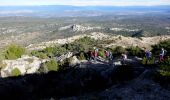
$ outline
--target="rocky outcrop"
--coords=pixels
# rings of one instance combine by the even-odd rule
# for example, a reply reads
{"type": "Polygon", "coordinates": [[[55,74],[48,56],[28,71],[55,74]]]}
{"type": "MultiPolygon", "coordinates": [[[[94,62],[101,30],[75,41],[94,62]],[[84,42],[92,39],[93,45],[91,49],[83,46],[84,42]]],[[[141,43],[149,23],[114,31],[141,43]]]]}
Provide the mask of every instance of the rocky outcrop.
{"type": "Polygon", "coordinates": [[[19,70],[21,73],[21,75],[30,74],[37,72],[37,71],[40,67],[42,63],[46,62],[48,60],[43,59],[39,59],[39,58],[32,56],[34,57],[26,56],[28,55],[24,55],[20,58],[15,60],[4,60],[1,62],[5,65],[3,69],[1,69],[1,77],[7,77],[12,75],[11,71],[12,73],[12,70],[16,69],[15,68],[19,69],[19,70]]]}
{"type": "Polygon", "coordinates": [[[75,31],[81,31],[92,30],[94,28],[90,27],[86,27],[79,25],[74,24],[74,25],[71,26],[72,30],[75,31]]]}
{"type": "Polygon", "coordinates": [[[70,25],[62,27],[61,27],[58,29],[59,31],[68,30],[68,29],[74,31],[74,32],[79,31],[81,31],[82,32],[91,30],[96,29],[103,29],[101,27],[97,27],[85,26],[77,24],[72,24],[74,25],[70,25]]]}
{"type": "Polygon", "coordinates": [[[59,62],[61,62],[68,58],[69,58],[73,56],[73,53],[72,52],[68,52],[68,53],[62,55],[58,57],[56,57],[56,61],[59,62]]]}
{"type": "Polygon", "coordinates": [[[76,56],[73,56],[69,64],[69,66],[75,66],[79,64],[80,64],[80,62],[77,58],[76,56]]]}
{"type": "Polygon", "coordinates": [[[90,34],[77,35],[72,37],[71,37],[63,39],[59,39],[52,41],[47,42],[43,42],[39,44],[31,44],[25,48],[29,49],[27,50],[41,50],[47,48],[45,47],[49,47],[57,45],[62,45],[67,43],[71,43],[75,41],[76,40],[86,37],[89,37],[93,39],[98,40],[99,39],[100,40],[109,38],[109,35],[104,34],[99,32],[94,32],[90,34]]]}

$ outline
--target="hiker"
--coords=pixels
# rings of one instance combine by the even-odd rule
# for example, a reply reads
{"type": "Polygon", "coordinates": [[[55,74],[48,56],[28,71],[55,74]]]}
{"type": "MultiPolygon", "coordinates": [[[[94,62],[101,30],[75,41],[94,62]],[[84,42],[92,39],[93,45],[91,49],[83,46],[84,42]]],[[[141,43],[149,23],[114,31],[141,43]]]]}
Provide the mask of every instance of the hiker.
{"type": "Polygon", "coordinates": [[[106,50],[104,51],[105,53],[106,60],[109,60],[109,51],[106,50]]]}
{"type": "Polygon", "coordinates": [[[109,51],[109,59],[112,60],[113,60],[113,55],[111,51],[109,51]]]}
{"type": "Polygon", "coordinates": [[[109,65],[113,65],[113,55],[111,51],[109,51],[109,65]]]}
{"type": "Polygon", "coordinates": [[[165,56],[167,52],[163,47],[160,52],[159,59],[160,61],[164,61],[164,56],[165,56]]]}
{"type": "Polygon", "coordinates": [[[94,47],[94,61],[96,62],[98,54],[98,48],[94,47]]]}
{"type": "Polygon", "coordinates": [[[121,60],[122,65],[125,65],[125,61],[127,60],[127,54],[125,53],[121,55],[122,57],[122,62],[121,60]]]}
{"type": "Polygon", "coordinates": [[[151,60],[152,54],[152,52],[148,50],[145,51],[146,60],[147,58],[146,65],[147,63],[147,62],[151,60]]]}
{"type": "Polygon", "coordinates": [[[147,50],[146,52],[145,50],[145,55],[147,59],[147,60],[151,60],[152,54],[151,52],[147,50]]]}
{"type": "Polygon", "coordinates": [[[90,50],[89,53],[89,61],[95,60],[94,59],[94,54],[92,50],[90,50]]]}

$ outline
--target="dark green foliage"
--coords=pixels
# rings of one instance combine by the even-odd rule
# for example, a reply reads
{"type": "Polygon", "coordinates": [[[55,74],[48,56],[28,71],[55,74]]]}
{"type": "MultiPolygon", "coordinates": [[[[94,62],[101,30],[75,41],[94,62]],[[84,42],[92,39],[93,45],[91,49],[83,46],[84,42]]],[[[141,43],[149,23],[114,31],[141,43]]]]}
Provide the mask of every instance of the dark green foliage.
{"type": "Polygon", "coordinates": [[[170,56],[170,51],[169,53],[170,49],[170,40],[165,40],[167,41],[163,41],[156,45],[152,46],[153,50],[152,51],[155,55],[159,55],[159,54],[161,50],[161,48],[165,48],[163,49],[167,50],[167,54],[165,56],[166,59],[164,61],[160,62],[157,64],[159,68],[159,70],[158,74],[163,77],[169,77],[170,75],[170,58],[167,56],[170,56]]]}
{"type": "Polygon", "coordinates": [[[136,47],[129,47],[131,48],[127,48],[128,53],[130,56],[134,56],[143,57],[144,55],[144,50],[140,49],[142,48],[136,47]]]}
{"type": "Polygon", "coordinates": [[[161,42],[158,44],[151,47],[153,48],[152,51],[155,55],[159,55],[159,54],[161,50],[161,48],[165,48],[163,49],[167,50],[167,56],[170,56],[170,40],[166,40],[166,41],[161,42]]]}
{"type": "Polygon", "coordinates": [[[49,61],[43,64],[41,70],[40,68],[40,72],[44,72],[53,71],[58,71],[59,70],[59,66],[57,62],[54,60],[50,60],[52,61],[49,61]]]}
{"type": "Polygon", "coordinates": [[[46,54],[48,54],[46,55],[50,57],[51,56],[55,56],[60,55],[64,53],[66,53],[67,49],[66,51],[66,48],[59,46],[57,46],[53,47],[49,47],[41,51],[46,54]]]}
{"type": "Polygon", "coordinates": [[[90,49],[88,48],[91,48],[97,44],[97,43],[98,42],[93,39],[89,37],[86,37],[82,38],[73,42],[73,43],[66,44],[61,47],[63,47],[67,50],[70,51],[75,52],[73,51],[81,52],[82,51],[86,52],[90,49]]]}
{"type": "Polygon", "coordinates": [[[24,48],[13,44],[9,46],[5,52],[5,58],[7,59],[11,59],[9,60],[13,59],[16,59],[21,57],[25,52],[25,48],[24,48]]]}
{"type": "Polygon", "coordinates": [[[21,73],[19,69],[17,68],[13,69],[11,72],[12,76],[17,76],[21,75],[21,73]]]}
{"type": "Polygon", "coordinates": [[[44,59],[48,58],[47,54],[44,53],[39,51],[32,51],[31,54],[32,55],[42,59],[44,59]]]}
{"type": "Polygon", "coordinates": [[[170,58],[169,58],[164,61],[159,63],[159,65],[158,65],[160,69],[159,73],[161,74],[159,75],[166,76],[170,76],[170,58]]]}
{"type": "Polygon", "coordinates": [[[78,60],[85,60],[86,59],[85,54],[84,52],[81,52],[78,58],[80,59],[78,60]]]}
{"type": "Polygon", "coordinates": [[[30,53],[34,56],[36,56],[40,58],[46,58],[50,57],[51,58],[57,56],[59,56],[65,53],[69,52],[73,52],[77,53],[82,52],[80,51],[86,52],[96,44],[95,40],[90,38],[91,37],[86,37],[82,38],[78,40],[77,40],[72,43],[65,44],[61,46],[48,47],[43,50],[39,51],[34,51],[30,53]]]}
{"type": "Polygon", "coordinates": [[[62,55],[60,54],[66,53],[67,50],[63,47],[59,46],[54,46],[56,47],[48,47],[43,50],[39,51],[32,51],[31,53],[32,55],[43,59],[51,57],[49,58],[51,58],[55,56],[62,55]]]}
{"type": "Polygon", "coordinates": [[[154,65],[155,63],[155,57],[153,57],[150,59],[149,60],[145,57],[144,56],[141,63],[144,65],[154,65]]]}
{"type": "Polygon", "coordinates": [[[144,65],[147,64],[147,58],[145,57],[143,58],[141,63],[144,65]]]}
{"type": "Polygon", "coordinates": [[[119,55],[126,52],[126,49],[120,46],[117,46],[117,47],[113,49],[113,54],[115,55],[119,55]]]}

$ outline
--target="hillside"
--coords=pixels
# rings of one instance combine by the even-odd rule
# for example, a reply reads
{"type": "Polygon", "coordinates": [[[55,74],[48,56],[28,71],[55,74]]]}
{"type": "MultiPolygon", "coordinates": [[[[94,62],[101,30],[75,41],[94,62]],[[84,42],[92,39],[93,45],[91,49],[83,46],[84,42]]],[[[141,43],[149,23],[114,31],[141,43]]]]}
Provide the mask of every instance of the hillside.
{"type": "Polygon", "coordinates": [[[112,15],[100,16],[78,17],[60,17],[48,18],[26,17],[21,16],[5,17],[0,17],[0,48],[2,48],[12,43],[18,44],[23,46],[27,46],[31,44],[38,44],[42,42],[54,41],[57,39],[62,39],[71,37],[76,35],[80,35],[89,34],[97,32],[102,33],[113,36],[116,35],[122,35],[128,37],[148,37],[165,35],[169,35],[170,33],[170,23],[169,14],[165,13],[157,14],[152,13],[150,14],[144,14],[138,15],[136,14],[132,15],[126,14],[128,15],[112,15]]]}
{"type": "Polygon", "coordinates": [[[138,98],[143,99],[149,99],[168,100],[170,92],[169,83],[170,70],[169,69],[170,60],[169,57],[170,43],[169,36],[163,36],[134,38],[130,37],[116,36],[111,36],[101,33],[91,33],[93,34],[73,36],[67,39],[61,39],[51,42],[45,42],[41,44],[51,45],[56,43],[60,45],[51,46],[46,48],[39,48],[42,50],[37,50],[39,45],[33,45],[35,50],[26,53],[24,48],[20,46],[12,45],[9,46],[4,53],[5,59],[0,64],[1,72],[1,76],[0,80],[1,84],[0,89],[0,97],[8,99],[12,97],[14,99],[39,100],[43,99],[47,100],[54,99],[66,100],[71,99],[79,100],[94,99],[104,99],[108,100],[117,99],[124,99],[129,100],[138,98]],[[146,59],[144,51],[139,46],[146,43],[149,48],[152,44],[152,50],[153,55],[150,60],[146,59]],[[163,46],[168,52],[164,61],[159,61],[157,56],[163,46]],[[93,46],[99,47],[98,55],[96,60],[91,58],[88,51],[90,50],[94,50],[93,46]],[[107,58],[105,54],[105,50],[111,51],[113,55],[113,59],[107,58]],[[123,53],[128,53],[128,58],[123,61],[121,55],[123,53]],[[130,41],[134,44],[138,43],[139,47],[130,45],[130,41]],[[122,48],[119,44],[126,46],[127,48],[122,48]],[[113,46],[113,42],[114,43],[119,46],[113,46]],[[105,47],[110,44],[109,48],[105,47]],[[156,38],[158,40],[153,43],[156,38]],[[128,45],[131,47],[127,47],[128,45]]]}
{"type": "Polygon", "coordinates": [[[5,1],[1,0],[0,5],[5,5],[0,7],[0,100],[170,100],[170,2],[167,0],[146,1],[138,0],[124,0],[115,1],[113,0],[69,0],[36,0],[7,0],[5,1]],[[53,2],[59,3],[59,5],[48,5],[49,4],[53,4],[53,2]],[[21,5],[19,6],[6,6],[8,5],[21,5]],[[70,4],[68,5],[60,5],[65,3],[70,4]],[[120,6],[108,6],[113,5],[122,5],[120,6]],[[78,6],[68,6],[70,5],[77,5],[78,6]],[[137,6],[130,6],[133,4],[137,6]],[[96,5],[94,6],[87,6],[89,5],[96,5]]]}
{"type": "Polygon", "coordinates": [[[97,32],[93,33],[85,35],[78,35],[64,39],[59,39],[52,41],[47,42],[43,42],[39,44],[31,44],[25,48],[29,49],[27,50],[41,50],[47,47],[58,45],[62,45],[67,43],[71,43],[75,41],[85,37],[89,37],[95,39],[95,40],[99,40],[103,41],[102,44],[102,46],[107,47],[114,47],[119,46],[126,47],[137,46],[144,49],[151,49],[151,46],[156,44],[160,42],[161,41],[167,40],[170,39],[170,36],[168,35],[161,36],[147,37],[134,38],[132,37],[125,37],[120,35],[116,36],[109,36],[109,35],[97,32]]]}

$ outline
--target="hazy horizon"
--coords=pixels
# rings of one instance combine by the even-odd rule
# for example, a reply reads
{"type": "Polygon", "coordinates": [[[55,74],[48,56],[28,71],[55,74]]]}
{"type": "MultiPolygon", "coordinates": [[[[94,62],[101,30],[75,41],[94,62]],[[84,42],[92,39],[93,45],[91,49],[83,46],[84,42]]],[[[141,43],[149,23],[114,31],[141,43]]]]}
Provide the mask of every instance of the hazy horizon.
{"type": "Polygon", "coordinates": [[[68,0],[70,1],[66,0],[7,0],[3,1],[0,1],[0,6],[35,6],[52,5],[59,5],[76,6],[155,6],[166,5],[170,5],[170,1],[168,0],[118,0],[120,1],[112,0],[68,0]]]}

